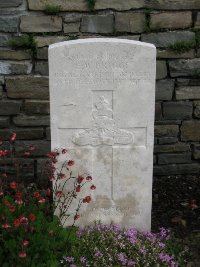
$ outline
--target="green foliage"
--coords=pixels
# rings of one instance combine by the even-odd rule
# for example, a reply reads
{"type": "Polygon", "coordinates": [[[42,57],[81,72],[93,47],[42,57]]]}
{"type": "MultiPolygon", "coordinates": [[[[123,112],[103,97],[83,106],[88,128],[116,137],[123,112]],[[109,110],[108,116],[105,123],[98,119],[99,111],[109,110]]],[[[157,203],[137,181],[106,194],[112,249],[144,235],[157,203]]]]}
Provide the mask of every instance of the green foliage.
{"type": "Polygon", "coordinates": [[[70,35],[66,37],[66,39],[67,41],[76,40],[78,39],[78,36],[76,35],[70,35]]]}
{"type": "Polygon", "coordinates": [[[49,4],[45,6],[44,13],[45,13],[49,15],[55,15],[62,11],[62,7],[59,5],[51,5],[49,4]]]}
{"type": "Polygon", "coordinates": [[[183,53],[188,51],[195,47],[195,43],[196,45],[195,41],[178,41],[173,44],[170,44],[168,47],[168,49],[175,51],[177,53],[183,53]]]}
{"type": "Polygon", "coordinates": [[[95,8],[95,6],[96,0],[86,0],[89,8],[92,12],[95,8]]]}
{"type": "Polygon", "coordinates": [[[12,39],[8,41],[8,45],[12,47],[14,49],[30,49],[34,52],[32,53],[36,53],[37,45],[37,44],[33,36],[34,35],[23,35],[21,36],[15,37],[12,39]]]}

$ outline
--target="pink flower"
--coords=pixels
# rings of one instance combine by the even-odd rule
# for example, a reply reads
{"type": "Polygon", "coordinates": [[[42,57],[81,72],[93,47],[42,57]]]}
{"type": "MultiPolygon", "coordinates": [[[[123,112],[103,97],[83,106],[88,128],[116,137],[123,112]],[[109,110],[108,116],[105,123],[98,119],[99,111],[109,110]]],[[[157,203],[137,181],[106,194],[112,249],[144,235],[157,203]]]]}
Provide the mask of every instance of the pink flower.
{"type": "Polygon", "coordinates": [[[95,190],[96,188],[95,184],[94,186],[93,184],[90,188],[91,190],[95,190]]]}
{"type": "Polygon", "coordinates": [[[90,196],[86,196],[83,200],[83,203],[90,203],[91,201],[91,197],[90,196]]]}
{"type": "Polygon", "coordinates": [[[67,150],[66,149],[62,149],[62,154],[66,154],[67,152],[67,150]]]}
{"type": "Polygon", "coordinates": [[[84,179],[84,177],[83,176],[79,175],[77,181],[80,185],[83,181],[84,179]]]}
{"type": "Polygon", "coordinates": [[[23,240],[25,241],[22,241],[21,245],[24,247],[28,246],[30,242],[27,240],[23,240]]]}
{"type": "Polygon", "coordinates": [[[28,151],[24,153],[24,156],[28,157],[32,154],[28,151]]]}
{"type": "Polygon", "coordinates": [[[30,221],[34,222],[36,219],[36,218],[35,214],[31,213],[31,215],[30,213],[28,217],[30,221]]]}
{"type": "Polygon", "coordinates": [[[4,192],[2,191],[0,191],[0,196],[3,196],[4,194],[4,192]]]}
{"type": "Polygon", "coordinates": [[[78,215],[77,213],[74,217],[74,220],[78,220],[80,217],[79,213],[78,215]]]}
{"type": "Polygon", "coordinates": [[[76,188],[76,192],[80,192],[81,190],[81,186],[79,184],[76,188]]]}
{"type": "Polygon", "coordinates": [[[16,138],[17,134],[16,136],[16,132],[13,132],[10,137],[10,142],[15,142],[16,138]]]}
{"type": "Polygon", "coordinates": [[[68,166],[72,166],[76,163],[74,161],[70,160],[69,160],[67,164],[68,166]]]}
{"type": "Polygon", "coordinates": [[[15,212],[15,210],[16,210],[14,206],[10,206],[9,209],[10,212],[15,212]]]}
{"type": "Polygon", "coordinates": [[[21,199],[16,199],[15,202],[17,205],[22,205],[23,204],[23,200],[21,199]]]}
{"type": "Polygon", "coordinates": [[[38,199],[38,203],[41,204],[42,204],[46,202],[46,199],[42,198],[39,200],[38,199]]]}
{"type": "Polygon", "coordinates": [[[94,179],[90,176],[87,176],[86,179],[88,181],[92,181],[94,179]]]}
{"type": "Polygon", "coordinates": [[[27,256],[28,255],[24,252],[21,252],[21,254],[20,252],[18,256],[21,258],[26,258],[27,256]]]}
{"type": "Polygon", "coordinates": [[[2,225],[2,228],[7,229],[11,227],[11,225],[7,223],[6,223],[2,225]]]}
{"type": "Polygon", "coordinates": [[[13,181],[13,182],[10,183],[10,188],[14,190],[17,188],[17,183],[13,181]]]}

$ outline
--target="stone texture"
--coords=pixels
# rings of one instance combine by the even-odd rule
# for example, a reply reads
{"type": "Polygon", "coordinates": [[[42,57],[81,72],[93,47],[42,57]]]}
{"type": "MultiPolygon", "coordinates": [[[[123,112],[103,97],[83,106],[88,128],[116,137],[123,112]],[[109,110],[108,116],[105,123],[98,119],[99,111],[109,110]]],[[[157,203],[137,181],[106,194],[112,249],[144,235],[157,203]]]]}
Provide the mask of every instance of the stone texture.
{"type": "Polygon", "coordinates": [[[37,46],[38,48],[48,46],[51,44],[57,43],[59,42],[66,41],[66,36],[36,36],[35,38],[34,36],[35,42],[36,40],[37,46]]]}
{"type": "Polygon", "coordinates": [[[18,18],[13,16],[12,17],[8,16],[1,16],[0,19],[0,31],[3,32],[17,32],[18,30],[18,18]]]}
{"type": "Polygon", "coordinates": [[[46,130],[46,138],[47,140],[51,140],[51,131],[50,127],[47,127],[46,130]]]}
{"type": "Polygon", "coordinates": [[[0,0],[0,8],[4,8],[17,7],[21,5],[22,4],[23,0],[10,0],[8,1],[4,0],[0,0]]]}
{"type": "Polygon", "coordinates": [[[191,163],[193,164],[173,164],[161,166],[154,166],[154,175],[166,175],[183,174],[183,175],[190,174],[198,174],[200,171],[200,164],[196,163],[191,163]]]}
{"type": "MultiPolygon", "coordinates": [[[[78,0],[74,1],[70,0],[48,0],[48,4],[51,5],[57,5],[61,7],[62,11],[79,11],[77,12],[84,11],[88,11],[88,8],[87,1],[83,0],[78,0]]],[[[30,10],[44,10],[47,3],[47,1],[45,0],[28,0],[28,5],[30,10]]]]}
{"type": "Polygon", "coordinates": [[[32,54],[31,50],[14,50],[2,49],[4,50],[0,50],[0,60],[26,60],[31,59],[32,55],[32,54]]]}
{"type": "Polygon", "coordinates": [[[155,125],[154,130],[155,137],[177,137],[179,131],[179,127],[176,125],[155,125]]]}
{"type": "Polygon", "coordinates": [[[62,18],[57,16],[36,16],[24,15],[26,16],[22,16],[21,19],[20,28],[21,32],[42,32],[40,33],[47,32],[57,32],[62,31],[62,18]]]}
{"type": "Polygon", "coordinates": [[[176,97],[177,100],[181,100],[194,99],[200,99],[200,86],[186,86],[184,87],[177,87],[175,91],[176,97]]]}
{"type": "Polygon", "coordinates": [[[154,13],[150,15],[150,28],[153,29],[179,29],[190,28],[192,25],[192,12],[188,11],[184,11],[182,12],[170,12],[154,13]]]}
{"type": "Polygon", "coordinates": [[[174,87],[174,80],[168,79],[164,79],[166,80],[160,80],[156,82],[156,100],[171,100],[173,95],[174,87]]]}
{"type": "Polygon", "coordinates": [[[133,13],[127,12],[124,13],[116,13],[115,16],[115,28],[117,32],[125,32],[136,33],[140,33],[144,31],[145,27],[145,15],[144,13],[140,13],[132,12],[133,13]]]}
{"type": "Polygon", "coordinates": [[[4,100],[0,101],[0,114],[3,115],[15,115],[19,114],[21,105],[21,102],[17,101],[9,100],[4,100]]]}
{"type": "Polygon", "coordinates": [[[145,6],[145,1],[143,0],[128,0],[124,1],[114,0],[97,0],[95,5],[95,9],[101,9],[99,10],[106,9],[112,9],[120,11],[125,10],[135,9],[144,8],[145,6]]]}
{"type": "Polygon", "coordinates": [[[81,32],[94,33],[113,33],[114,31],[114,16],[112,15],[85,15],[84,17],[83,15],[81,26],[81,32]]]}
{"type": "Polygon", "coordinates": [[[200,12],[198,12],[197,17],[197,19],[195,23],[195,27],[196,29],[200,29],[200,12]]]}
{"type": "Polygon", "coordinates": [[[162,32],[156,33],[142,34],[141,37],[141,41],[151,43],[155,45],[157,47],[167,47],[171,44],[182,41],[193,41],[195,37],[195,33],[190,31],[175,31],[171,32],[162,32]]]}
{"type": "Polygon", "coordinates": [[[65,23],[70,23],[79,22],[80,23],[82,16],[82,14],[76,13],[69,13],[65,15],[64,20],[65,23]]]}
{"type": "Polygon", "coordinates": [[[185,86],[200,86],[200,79],[190,78],[192,79],[188,78],[177,78],[176,80],[176,84],[178,87],[185,86]]]}
{"type": "Polygon", "coordinates": [[[48,47],[43,47],[41,48],[37,48],[37,59],[44,59],[45,60],[46,59],[47,61],[48,57],[48,47]]]}
{"type": "Polygon", "coordinates": [[[200,101],[194,101],[194,115],[196,118],[200,118],[200,101]]]}
{"type": "Polygon", "coordinates": [[[51,151],[50,144],[50,142],[48,141],[41,140],[35,141],[35,140],[33,141],[16,141],[16,152],[19,156],[23,156],[24,155],[24,151],[27,151],[31,145],[35,146],[36,149],[32,152],[32,156],[46,156],[47,153],[51,151]]]}
{"type": "Polygon", "coordinates": [[[163,50],[159,49],[157,51],[157,58],[164,59],[179,59],[177,58],[187,59],[194,58],[195,56],[195,51],[196,50],[192,49],[190,51],[178,53],[175,51],[168,49],[163,50]]]}
{"type": "Polygon", "coordinates": [[[162,154],[158,155],[158,164],[160,165],[167,164],[184,163],[190,163],[191,161],[191,153],[177,153],[173,154],[162,154]]]}
{"type": "Polygon", "coordinates": [[[174,137],[163,137],[158,139],[158,144],[161,145],[168,144],[172,144],[178,142],[178,138],[174,137]]]}
{"type": "Polygon", "coordinates": [[[194,121],[185,121],[182,123],[181,130],[181,140],[186,141],[200,141],[200,121],[192,120],[194,121]]]}
{"type": "Polygon", "coordinates": [[[8,42],[11,38],[11,36],[7,34],[0,33],[0,47],[3,47],[8,46],[8,42]]]}
{"type": "Polygon", "coordinates": [[[156,78],[157,80],[162,79],[167,77],[167,68],[166,61],[163,61],[157,60],[156,65],[156,78]]]}
{"type": "Polygon", "coordinates": [[[196,76],[198,71],[200,68],[200,60],[199,58],[195,58],[195,59],[186,60],[184,59],[169,61],[169,65],[170,73],[171,77],[188,76],[196,76]]]}
{"type": "Polygon", "coordinates": [[[10,98],[16,98],[35,99],[49,99],[49,95],[48,78],[44,77],[26,76],[19,76],[15,77],[8,77],[6,78],[6,82],[7,96],[10,98]]]}
{"type": "Polygon", "coordinates": [[[0,116],[0,128],[5,128],[9,127],[10,121],[9,117],[6,117],[0,116]]]}
{"type": "Polygon", "coordinates": [[[146,7],[149,8],[153,9],[170,10],[185,10],[200,9],[200,4],[199,0],[146,0],[146,7]]]}
{"type": "Polygon", "coordinates": [[[193,106],[191,102],[164,102],[163,105],[163,115],[164,119],[170,119],[174,120],[181,119],[188,119],[192,118],[193,108],[193,106]]]}
{"type": "Polygon", "coordinates": [[[8,74],[17,75],[30,74],[32,70],[32,64],[30,62],[26,61],[21,62],[7,61],[0,61],[0,75],[10,75],[8,74]]]}
{"type": "Polygon", "coordinates": [[[200,144],[194,144],[193,147],[193,155],[194,159],[200,159],[200,144]]]}
{"type": "Polygon", "coordinates": [[[3,88],[1,84],[0,87],[0,100],[3,96],[3,88]]]}
{"type": "MultiPolygon", "coordinates": [[[[156,54],[155,47],[149,44],[129,40],[101,38],[102,39],[85,39],[51,45],[49,49],[51,116],[51,126],[52,148],[61,147],[66,147],[70,148],[69,152],[76,160],[80,173],[90,172],[91,166],[93,166],[93,172],[94,182],[99,189],[99,193],[93,195],[93,201],[90,207],[92,212],[83,207],[82,215],[79,222],[82,226],[88,224],[97,219],[105,223],[113,221],[127,227],[131,225],[141,229],[150,229],[151,211],[153,152],[153,132],[155,100],[155,68],[156,54]],[[126,216],[124,211],[130,209],[126,216]],[[123,174],[129,170],[127,176],[123,174]],[[123,175],[123,183],[120,182],[123,175]]],[[[62,160],[57,163],[62,165],[62,160]]]]}
{"type": "Polygon", "coordinates": [[[29,127],[34,126],[49,126],[50,122],[50,120],[49,116],[32,116],[20,115],[15,117],[14,116],[13,121],[16,126],[31,126],[29,127]]]}
{"type": "Polygon", "coordinates": [[[121,36],[117,36],[117,38],[124,39],[132,40],[139,41],[140,37],[140,35],[125,35],[121,36]]]}
{"type": "Polygon", "coordinates": [[[162,120],[162,112],[161,103],[155,103],[155,120],[157,121],[162,120]]]}
{"type": "Polygon", "coordinates": [[[44,132],[43,128],[39,127],[33,128],[31,127],[27,128],[23,128],[19,127],[21,128],[15,128],[14,131],[16,132],[17,136],[17,140],[29,140],[42,139],[44,136],[44,132]]]}
{"type": "Polygon", "coordinates": [[[24,105],[24,109],[26,114],[49,114],[50,112],[49,107],[50,109],[49,105],[49,101],[41,100],[26,100],[24,105]]]}
{"type": "Polygon", "coordinates": [[[80,22],[76,22],[72,23],[65,23],[64,26],[64,33],[74,33],[79,32],[80,26],[80,22]]]}
{"type": "Polygon", "coordinates": [[[154,148],[154,153],[168,153],[172,152],[170,153],[179,152],[185,152],[190,151],[190,147],[189,144],[181,143],[175,143],[177,144],[165,145],[156,145],[154,148]]]}
{"type": "Polygon", "coordinates": [[[35,74],[38,74],[43,76],[47,76],[49,75],[48,62],[37,62],[35,65],[35,74]]]}

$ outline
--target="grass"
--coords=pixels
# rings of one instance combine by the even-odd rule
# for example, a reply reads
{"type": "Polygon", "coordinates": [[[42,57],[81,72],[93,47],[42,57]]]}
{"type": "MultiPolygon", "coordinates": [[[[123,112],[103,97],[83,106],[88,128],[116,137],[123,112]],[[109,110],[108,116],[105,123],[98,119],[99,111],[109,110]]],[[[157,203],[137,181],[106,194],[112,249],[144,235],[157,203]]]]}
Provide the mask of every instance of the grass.
{"type": "Polygon", "coordinates": [[[55,15],[59,13],[60,11],[61,13],[62,7],[59,5],[46,5],[44,10],[44,14],[45,13],[49,15],[55,15]]]}
{"type": "Polygon", "coordinates": [[[178,41],[173,44],[169,44],[168,47],[168,49],[172,50],[177,53],[179,54],[180,53],[188,52],[190,50],[194,48],[195,48],[196,43],[194,39],[193,41],[178,41]]]}
{"type": "Polygon", "coordinates": [[[92,12],[95,8],[95,6],[96,0],[86,0],[88,5],[88,7],[92,12]]]}
{"type": "Polygon", "coordinates": [[[34,55],[36,53],[37,45],[37,44],[33,36],[31,35],[23,35],[21,36],[15,37],[12,39],[8,41],[8,45],[12,48],[15,49],[31,49],[33,52],[34,55]]]}

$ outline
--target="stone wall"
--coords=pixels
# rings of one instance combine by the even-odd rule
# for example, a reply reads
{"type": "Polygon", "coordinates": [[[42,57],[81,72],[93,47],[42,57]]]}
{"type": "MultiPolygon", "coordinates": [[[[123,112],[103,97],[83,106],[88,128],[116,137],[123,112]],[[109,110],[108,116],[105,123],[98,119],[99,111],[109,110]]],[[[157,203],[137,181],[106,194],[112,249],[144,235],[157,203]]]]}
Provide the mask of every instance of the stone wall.
{"type": "Polygon", "coordinates": [[[33,144],[38,148],[34,153],[34,163],[42,164],[43,158],[50,148],[49,107],[48,72],[48,45],[57,42],[79,38],[96,37],[114,37],[138,40],[155,44],[157,48],[157,75],[155,121],[155,137],[154,176],[183,174],[196,175],[200,174],[200,40],[200,0],[97,0],[93,9],[86,0],[0,0],[0,136],[7,141],[12,130],[17,132],[19,148],[33,144]],[[20,37],[21,49],[11,49],[7,43],[17,36],[25,36],[26,42],[20,37]],[[29,40],[27,45],[27,34],[29,40]]]}

